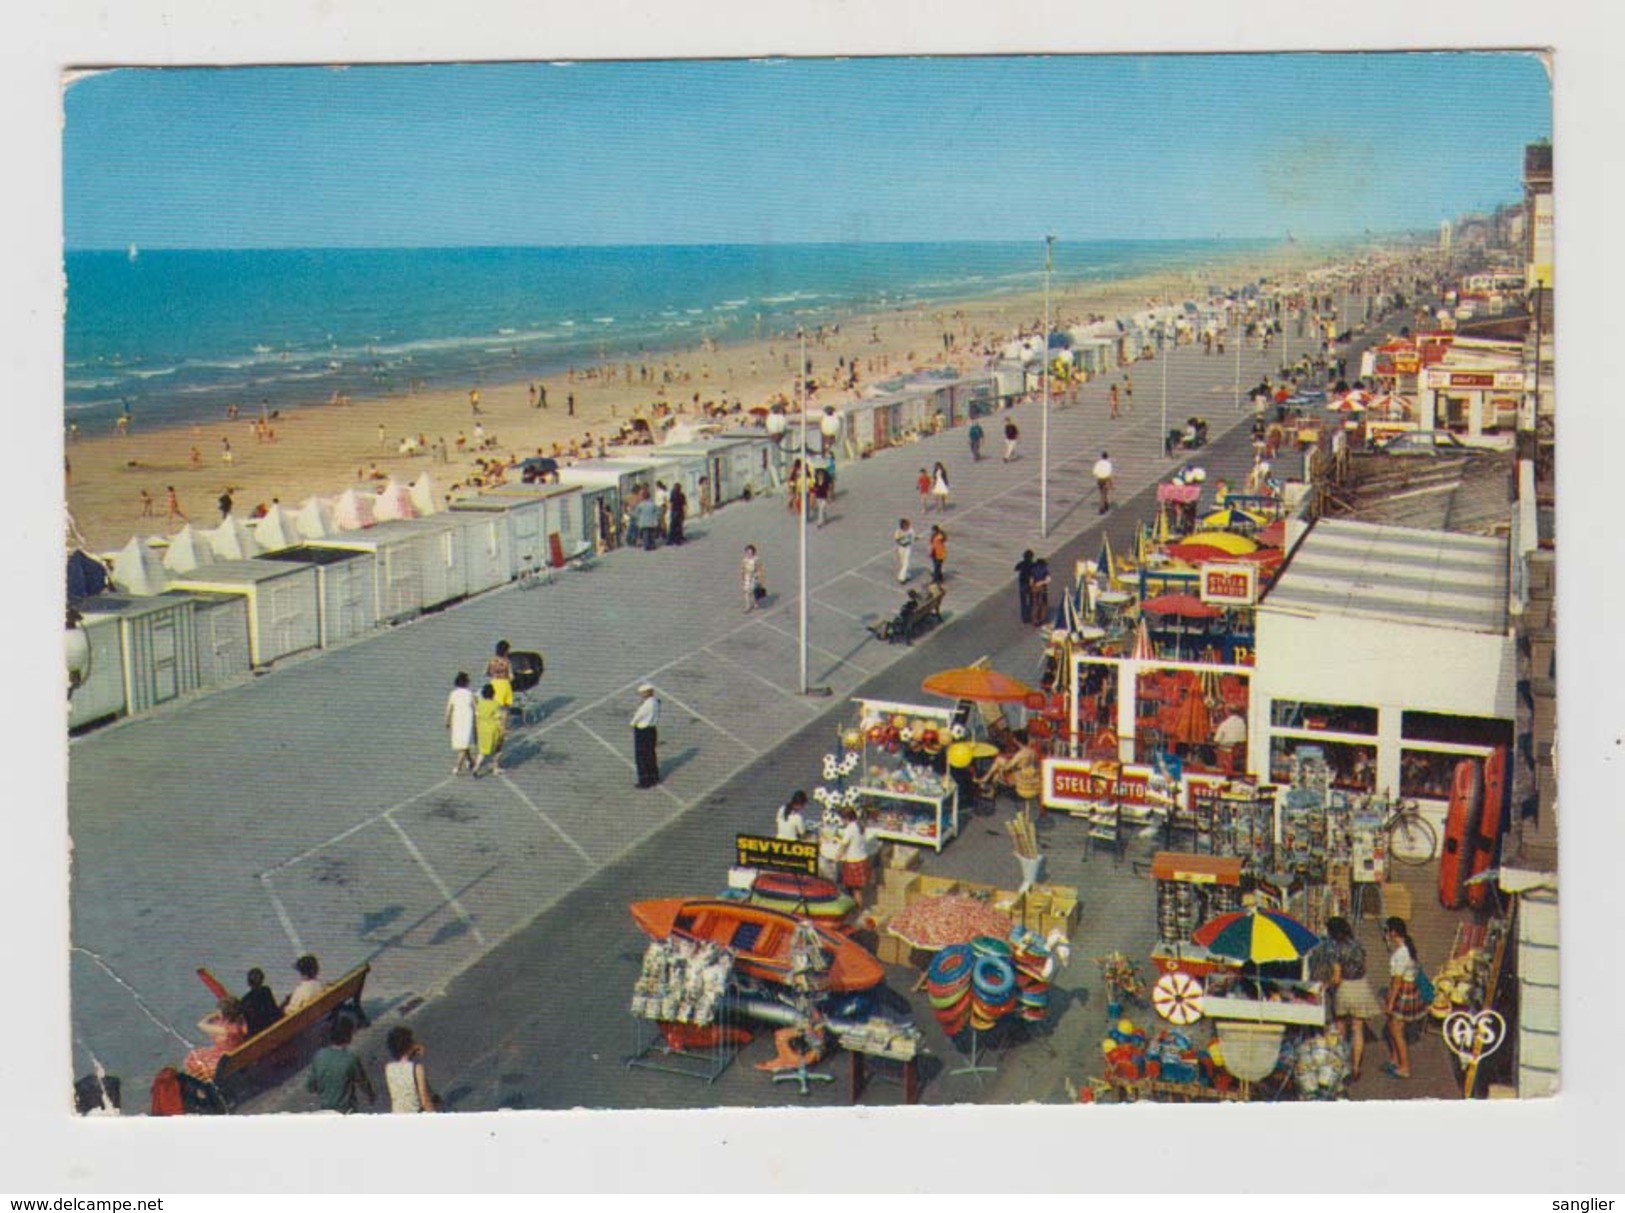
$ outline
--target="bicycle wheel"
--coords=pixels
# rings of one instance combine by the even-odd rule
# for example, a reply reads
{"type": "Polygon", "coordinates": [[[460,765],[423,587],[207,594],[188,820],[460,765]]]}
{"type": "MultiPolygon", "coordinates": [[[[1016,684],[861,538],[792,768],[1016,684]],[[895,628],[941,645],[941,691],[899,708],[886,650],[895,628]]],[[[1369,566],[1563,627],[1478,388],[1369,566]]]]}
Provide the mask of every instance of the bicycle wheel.
{"type": "Polygon", "coordinates": [[[1437,846],[1437,836],[1434,827],[1417,813],[1413,812],[1401,818],[1389,832],[1390,852],[1398,862],[1411,866],[1420,866],[1429,862],[1434,856],[1437,846]]]}

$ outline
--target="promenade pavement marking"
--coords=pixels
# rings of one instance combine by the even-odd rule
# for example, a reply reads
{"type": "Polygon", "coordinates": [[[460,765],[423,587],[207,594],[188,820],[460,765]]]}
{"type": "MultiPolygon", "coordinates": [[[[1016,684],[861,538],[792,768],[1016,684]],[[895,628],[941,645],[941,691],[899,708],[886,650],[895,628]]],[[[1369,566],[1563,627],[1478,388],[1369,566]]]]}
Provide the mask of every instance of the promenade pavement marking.
{"type": "Polygon", "coordinates": [[[589,865],[593,863],[591,855],[569,834],[564,830],[519,787],[512,780],[510,775],[505,770],[499,777],[500,781],[545,824],[551,829],[589,865]]]}
{"type": "Polygon", "coordinates": [[[708,644],[703,651],[711,654],[726,662],[746,675],[768,687],[783,697],[803,708],[817,714],[820,709],[803,697],[780,686],[763,677],[747,664],[736,659],[708,644]]]}
{"type": "Polygon", "coordinates": [[[693,708],[678,700],[668,692],[661,692],[657,686],[657,692],[663,695],[666,702],[687,713],[733,741],[748,752],[759,755],[762,751],[744,741],[730,730],[693,708]]]}
{"type": "Polygon", "coordinates": [[[86,957],[112,980],[127,992],[141,1012],[155,1025],[167,1033],[189,1050],[195,1045],[167,1022],[158,1016],[150,1009],[140,993],[109,966],[95,952],[73,944],[71,951],[86,957]]]}
{"type": "Polygon", "coordinates": [[[468,927],[475,941],[484,949],[487,945],[486,940],[470,915],[466,911],[457,897],[445,883],[402,826],[391,817],[386,815],[385,820],[398,836],[403,844],[451,909],[468,927]]]}
{"type": "Polygon", "coordinates": [[[294,866],[387,817],[392,812],[426,796],[431,795],[455,781],[456,776],[448,776],[406,798],[287,859],[281,861],[262,871],[259,876],[263,878],[278,871],[294,866]]]}
{"type": "Polygon", "coordinates": [[[297,955],[305,954],[306,950],[287,910],[271,883],[270,872],[259,873],[258,879],[270,899],[274,911],[297,955]]]}
{"type": "MultiPolygon", "coordinates": [[[[818,651],[831,658],[840,664],[849,666],[864,676],[871,676],[873,671],[849,658],[808,640],[809,649],[818,651]]],[[[769,619],[756,619],[750,626],[758,626],[767,628],[789,639],[800,641],[799,632],[792,632],[785,628],[780,627],[769,619]]],[[[857,616],[847,616],[862,622],[857,616]]],[[[837,612],[843,614],[847,612],[837,612]]]]}

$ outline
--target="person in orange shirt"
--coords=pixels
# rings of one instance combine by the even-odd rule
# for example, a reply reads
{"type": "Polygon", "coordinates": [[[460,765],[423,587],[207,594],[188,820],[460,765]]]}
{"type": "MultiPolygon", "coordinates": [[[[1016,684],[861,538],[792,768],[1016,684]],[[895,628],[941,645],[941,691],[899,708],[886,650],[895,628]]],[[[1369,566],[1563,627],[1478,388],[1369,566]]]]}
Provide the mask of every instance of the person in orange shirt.
{"type": "Polygon", "coordinates": [[[932,584],[942,584],[944,580],[943,566],[947,553],[947,541],[945,532],[937,525],[933,524],[929,544],[929,553],[932,563],[932,584]]]}

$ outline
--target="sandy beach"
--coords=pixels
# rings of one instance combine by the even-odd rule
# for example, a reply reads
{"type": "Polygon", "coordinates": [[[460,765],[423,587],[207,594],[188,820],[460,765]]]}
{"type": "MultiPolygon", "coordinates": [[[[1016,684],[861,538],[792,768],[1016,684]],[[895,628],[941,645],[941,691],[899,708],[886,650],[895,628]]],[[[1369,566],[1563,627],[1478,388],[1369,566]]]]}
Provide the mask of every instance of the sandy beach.
{"type": "MultiPolygon", "coordinates": [[[[146,429],[138,416],[129,434],[68,434],[66,499],[73,526],[89,551],[108,554],[136,535],[157,536],[178,530],[184,519],[166,515],[167,489],[172,486],[185,520],[212,527],[220,518],[218,499],[228,491],[239,518],[276,499],[288,507],[362,482],[376,488],[389,477],[408,484],[427,471],[442,497],[466,483],[479,458],[521,457],[615,436],[623,423],[663,402],[680,416],[698,416],[706,405],[738,403],[742,410],[794,392],[795,338],[781,335],[765,339],[688,348],[645,360],[647,377],[631,362],[583,368],[539,381],[547,407],[532,406],[529,380],[480,386],[477,416],[467,386],[282,410],[263,427],[246,406],[235,420],[146,429]],[[407,440],[422,440],[416,453],[401,453],[407,440]],[[490,446],[476,449],[481,431],[490,446]],[[433,450],[444,443],[444,462],[433,450]]],[[[969,371],[985,364],[985,350],[1042,324],[1042,293],[965,300],[955,304],[856,316],[807,343],[820,403],[843,404],[858,394],[831,384],[840,361],[858,365],[860,387],[907,371],[950,364],[969,371]]],[[[1245,259],[1105,283],[1056,288],[1051,297],[1053,323],[1059,328],[1203,295],[1208,287],[1294,274],[1327,260],[1327,254],[1286,245],[1245,259]]]]}

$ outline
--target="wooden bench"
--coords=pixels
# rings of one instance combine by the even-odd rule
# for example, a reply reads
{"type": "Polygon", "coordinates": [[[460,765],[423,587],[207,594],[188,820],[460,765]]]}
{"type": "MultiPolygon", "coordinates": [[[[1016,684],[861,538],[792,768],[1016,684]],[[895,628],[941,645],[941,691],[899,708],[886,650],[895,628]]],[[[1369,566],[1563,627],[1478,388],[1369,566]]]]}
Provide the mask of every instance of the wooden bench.
{"type": "Polygon", "coordinates": [[[328,1025],[340,1014],[347,1014],[359,1028],[369,1023],[360,1002],[370,965],[363,964],[327,987],[317,999],[291,1015],[286,1015],[225,1054],[218,1064],[213,1081],[205,1083],[181,1072],[182,1093],[189,1112],[227,1113],[246,1096],[286,1076],[285,1071],[302,1065],[326,1041],[328,1025]]]}

